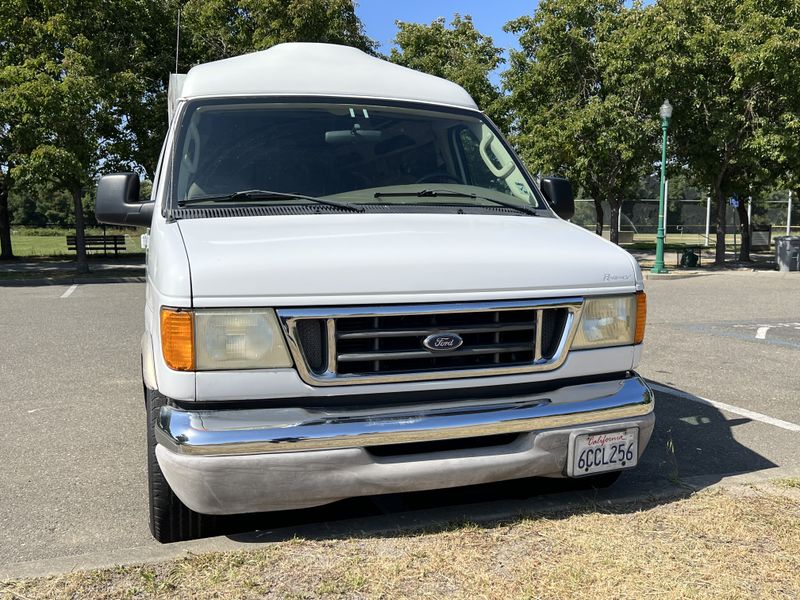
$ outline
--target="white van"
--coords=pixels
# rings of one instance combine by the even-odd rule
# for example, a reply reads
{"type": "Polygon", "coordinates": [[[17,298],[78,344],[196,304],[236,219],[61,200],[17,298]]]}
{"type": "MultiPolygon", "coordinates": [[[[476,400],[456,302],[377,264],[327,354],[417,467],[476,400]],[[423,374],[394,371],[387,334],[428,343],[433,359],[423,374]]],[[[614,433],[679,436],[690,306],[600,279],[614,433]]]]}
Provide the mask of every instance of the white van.
{"type": "Polygon", "coordinates": [[[386,62],[346,46],[294,43],[193,68],[174,92],[174,109],[149,202],[139,202],[139,175],[126,173],[103,176],[97,187],[96,214],[101,223],[148,225],[145,324],[141,355],[148,421],[151,532],[162,543],[213,533],[214,516],[310,507],[356,496],[451,487],[524,477],[587,477],[594,485],[610,484],[622,470],[635,467],[654,429],[653,394],[634,371],[641,356],[646,304],[640,267],[627,252],[567,221],[574,211],[570,183],[556,177],[534,181],[496,128],[459,85],[386,62]]]}

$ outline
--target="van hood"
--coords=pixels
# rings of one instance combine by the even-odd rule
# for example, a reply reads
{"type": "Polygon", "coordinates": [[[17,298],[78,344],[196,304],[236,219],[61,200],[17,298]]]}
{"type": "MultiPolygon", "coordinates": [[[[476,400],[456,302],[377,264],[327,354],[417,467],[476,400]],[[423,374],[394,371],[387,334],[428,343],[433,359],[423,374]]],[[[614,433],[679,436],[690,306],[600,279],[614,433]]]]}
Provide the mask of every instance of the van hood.
{"type": "Polygon", "coordinates": [[[520,216],[432,214],[338,214],[184,219],[178,222],[189,260],[194,306],[286,306],[417,302],[570,296],[597,293],[629,292],[641,287],[641,273],[631,254],[579,227],[556,218],[520,216]]]}

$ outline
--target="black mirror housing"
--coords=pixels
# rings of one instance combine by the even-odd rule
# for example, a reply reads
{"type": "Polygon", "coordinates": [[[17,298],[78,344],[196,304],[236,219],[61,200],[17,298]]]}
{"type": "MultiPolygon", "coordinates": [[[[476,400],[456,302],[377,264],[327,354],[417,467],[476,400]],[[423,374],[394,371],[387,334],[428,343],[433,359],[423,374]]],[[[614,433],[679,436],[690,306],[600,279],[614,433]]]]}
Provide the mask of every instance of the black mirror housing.
{"type": "Polygon", "coordinates": [[[570,182],[566,179],[558,177],[546,177],[541,180],[540,185],[540,189],[550,205],[557,215],[563,219],[568,220],[574,215],[575,209],[573,191],[570,182]]]}
{"type": "Polygon", "coordinates": [[[138,175],[134,173],[114,173],[103,177],[99,180],[96,193],[95,212],[97,222],[116,225],[141,226],[150,226],[155,202],[141,202],[139,198],[140,184],[138,175]]]}

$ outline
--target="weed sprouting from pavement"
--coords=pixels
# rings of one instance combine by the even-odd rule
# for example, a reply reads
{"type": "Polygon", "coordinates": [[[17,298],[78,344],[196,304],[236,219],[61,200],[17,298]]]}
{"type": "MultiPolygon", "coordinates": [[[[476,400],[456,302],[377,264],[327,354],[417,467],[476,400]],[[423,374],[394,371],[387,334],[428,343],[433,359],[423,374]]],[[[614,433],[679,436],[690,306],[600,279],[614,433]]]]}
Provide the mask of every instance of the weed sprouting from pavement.
{"type": "Polygon", "coordinates": [[[680,485],[681,483],[675,444],[672,435],[672,430],[671,428],[667,430],[667,440],[666,444],[667,450],[667,454],[670,465],[668,477],[671,483],[675,485],[680,485]]]}

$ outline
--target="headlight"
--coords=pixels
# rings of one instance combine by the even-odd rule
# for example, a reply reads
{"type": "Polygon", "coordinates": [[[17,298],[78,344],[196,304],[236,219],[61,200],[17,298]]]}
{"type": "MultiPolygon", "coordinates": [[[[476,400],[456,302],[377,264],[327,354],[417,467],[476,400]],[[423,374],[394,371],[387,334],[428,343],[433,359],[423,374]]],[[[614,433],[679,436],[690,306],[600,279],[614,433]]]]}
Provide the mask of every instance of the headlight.
{"type": "Polygon", "coordinates": [[[607,297],[587,298],[584,303],[580,324],[572,345],[573,349],[580,349],[609,346],[638,344],[643,341],[646,316],[646,295],[641,292],[634,295],[607,297]]]}
{"type": "Polygon", "coordinates": [[[162,344],[165,360],[170,367],[177,370],[223,370],[291,367],[292,363],[275,312],[268,309],[204,309],[192,311],[162,308],[161,322],[162,344]],[[176,334],[182,331],[173,324],[182,323],[186,331],[177,339],[176,334]]]}

